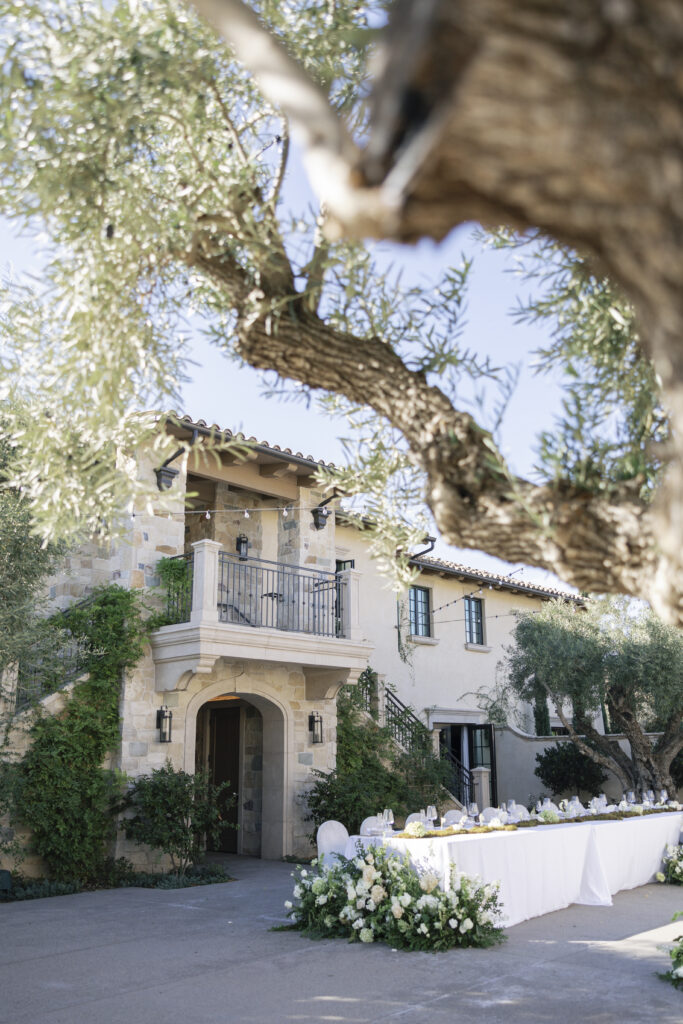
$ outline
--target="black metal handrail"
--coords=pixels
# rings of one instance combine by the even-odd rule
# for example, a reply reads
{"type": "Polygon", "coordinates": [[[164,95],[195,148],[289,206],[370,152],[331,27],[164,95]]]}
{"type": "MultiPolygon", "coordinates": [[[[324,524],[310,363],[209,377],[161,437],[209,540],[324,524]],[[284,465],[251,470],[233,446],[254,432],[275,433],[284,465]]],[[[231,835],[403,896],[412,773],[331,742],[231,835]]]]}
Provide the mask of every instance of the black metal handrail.
{"type": "Polygon", "coordinates": [[[335,573],[260,559],[249,558],[244,561],[232,553],[221,551],[218,556],[218,600],[219,618],[221,622],[305,633],[321,636],[340,637],[344,635],[346,580],[335,573]]]}
{"type": "Polygon", "coordinates": [[[394,740],[407,750],[413,750],[419,746],[424,746],[429,743],[429,733],[426,727],[408,706],[403,703],[392,691],[385,690],[385,724],[389,729],[394,740]]]}
{"type": "MultiPolygon", "coordinates": [[[[412,710],[388,689],[385,694],[385,723],[395,741],[407,750],[424,749],[431,741],[429,731],[412,710]]],[[[472,801],[474,790],[472,772],[443,744],[440,749],[441,758],[447,762],[449,773],[448,791],[462,804],[466,805],[472,801]]]]}
{"type": "Polygon", "coordinates": [[[448,786],[449,791],[463,806],[467,806],[474,798],[474,790],[472,772],[443,744],[440,749],[442,759],[447,761],[450,771],[450,782],[448,786]]]}

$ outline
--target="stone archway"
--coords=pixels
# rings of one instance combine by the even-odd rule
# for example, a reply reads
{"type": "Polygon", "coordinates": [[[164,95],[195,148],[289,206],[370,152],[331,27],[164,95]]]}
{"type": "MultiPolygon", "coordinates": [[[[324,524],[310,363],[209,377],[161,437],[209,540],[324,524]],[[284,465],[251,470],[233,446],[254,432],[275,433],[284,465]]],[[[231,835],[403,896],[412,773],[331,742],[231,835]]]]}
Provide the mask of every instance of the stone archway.
{"type": "Polygon", "coordinates": [[[215,679],[191,697],[186,710],[184,745],[184,770],[194,773],[197,732],[197,717],[206,704],[222,697],[236,698],[259,711],[262,724],[262,767],[261,838],[260,856],[265,859],[278,859],[292,852],[293,843],[292,796],[290,780],[290,752],[294,750],[292,715],[287,705],[263,683],[250,680],[248,673],[238,672],[232,667],[227,671],[216,670],[215,679]]]}

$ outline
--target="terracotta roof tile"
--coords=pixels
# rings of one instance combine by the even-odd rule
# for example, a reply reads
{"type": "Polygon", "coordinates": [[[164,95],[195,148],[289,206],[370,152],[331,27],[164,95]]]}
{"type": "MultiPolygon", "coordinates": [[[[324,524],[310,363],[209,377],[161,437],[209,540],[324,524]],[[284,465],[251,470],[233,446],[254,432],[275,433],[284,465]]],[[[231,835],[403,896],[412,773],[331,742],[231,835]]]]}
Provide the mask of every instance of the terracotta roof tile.
{"type": "Polygon", "coordinates": [[[188,415],[181,415],[172,411],[169,416],[180,425],[191,429],[196,427],[222,435],[227,439],[243,440],[258,447],[306,461],[316,466],[322,466],[328,468],[334,468],[334,463],[326,462],[321,459],[316,459],[311,455],[304,455],[300,452],[294,452],[288,447],[283,448],[277,444],[271,444],[265,440],[258,440],[254,435],[247,437],[242,431],[234,432],[227,428],[223,428],[216,424],[209,425],[202,419],[194,420],[188,415]]]}

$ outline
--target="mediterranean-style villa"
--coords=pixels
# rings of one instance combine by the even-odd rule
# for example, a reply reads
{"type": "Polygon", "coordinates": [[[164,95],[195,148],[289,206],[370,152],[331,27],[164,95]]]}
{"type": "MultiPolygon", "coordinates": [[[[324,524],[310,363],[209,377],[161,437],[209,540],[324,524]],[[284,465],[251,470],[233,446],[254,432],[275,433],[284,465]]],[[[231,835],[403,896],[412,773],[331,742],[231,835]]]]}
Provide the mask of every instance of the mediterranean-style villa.
{"type": "MultiPolygon", "coordinates": [[[[309,456],[250,438],[248,449],[207,456],[200,441],[219,429],[184,417],[167,427],[182,441],[195,443],[174,462],[160,468],[148,454],[138,460],[138,472],[158,481],[159,507],[133,513],[127,533],[105,547],[91,545],[69,555],[63,572],[50,582],[52,605],[64,609],[101,584],[114,582],[127,588],[159,588],[158,561],[163,557],[185,560],[189,585],[171,597],[173,623],[154,631],[145,655],[123,685],[121,747],[113,763],[131,777],[150,772],[168,759],[190,772],[206,767],[216,783],[229,779],[238,793],[236,812],[239,829],[225,832],[226,850],[268,858],[311,854],[305,797],[315,769],[333,769],[336,755],[336,697],[343,685],[355,683],[369,664],[379,681],[368,699],[382,722],[397,723],[396,739],[411,712],[425,724],[452,764],[454,800],[479,799],[480,806],[514,797],[524,802],[542,788],[533,773],[535,755],[552,741],[534,736],[529,708],[525,727],[493,728],[487,721],[476,691],[492,690],[517,610],[532,611],[548,600],[572,595],[514,576],[501,576],[417,552],[412,561],[420,575],[399,599],[372,562],[363,529],[327,502],[314,477],[322,464],[309,456]]],[[[144,866],[144,852],[121,838],[116,853],[144,866]]]]}

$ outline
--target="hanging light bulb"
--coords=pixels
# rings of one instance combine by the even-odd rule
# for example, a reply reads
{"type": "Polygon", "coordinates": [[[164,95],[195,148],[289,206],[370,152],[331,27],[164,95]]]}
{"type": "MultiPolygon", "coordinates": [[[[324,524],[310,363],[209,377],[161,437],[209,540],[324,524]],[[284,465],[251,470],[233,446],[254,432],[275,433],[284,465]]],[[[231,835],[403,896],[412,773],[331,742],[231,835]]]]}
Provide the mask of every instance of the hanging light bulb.
{"type": "Polygon", "coordinates": [[[288,514],[288,510],[286,506],[283,510],[283,518],[287,518],[288,514]]]}
{"type": "Polygon", "coordinates": [[[208,508],[205,514],[205,518],[206,520],[210,520],[211,518],[211,516],[209,511],[208,508]]]}
{"type": "Polygon", "coordinates": [[[249,511],[246,509],[244,509],[244,517],[245,519],[249,519],[250,517],[249,511]]]}

